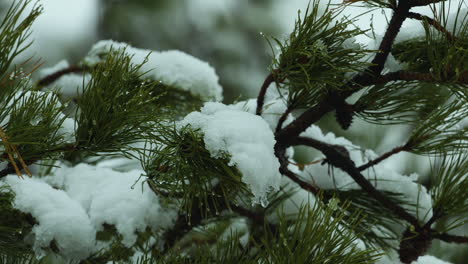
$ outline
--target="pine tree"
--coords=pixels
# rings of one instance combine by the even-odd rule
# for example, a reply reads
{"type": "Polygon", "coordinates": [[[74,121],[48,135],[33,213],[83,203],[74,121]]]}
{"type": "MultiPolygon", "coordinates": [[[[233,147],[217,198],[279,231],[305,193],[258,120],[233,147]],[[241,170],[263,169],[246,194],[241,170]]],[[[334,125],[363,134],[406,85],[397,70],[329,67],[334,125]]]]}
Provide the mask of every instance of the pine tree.
{"type": "Polygon", "coordinates": [[[361,3],[370,8],[391,9],[392,17],[376,51],[355,42],[353,38],[370,33],[353,26],[355,19],[339,15],[352,1],[337,5],[312,1],[304,14],[299,13],[294,29],[288,39],[267,38],[274,54],[271,67],[257,98],[228,105],[221,104],[222,92],[215,71],[208,64],[180,51],[153,52],[110,41],[101,41],[76,65],[61,64],[41,71],[39,80],[33,80],[30,75],[40,69],[42,63],[31,58],[17,65],[18,57],[29,45],[30,27],[43,9],[29,0],[14,1],[4,15],[0,27],[0,135],[3,167],[0,172],[0,263],[353,263],[383,263],[389,261],[428,263],[434,259],[425,256],[435,240],[466,245],[468,237],[450,232],[465,225],[468,218],[468,125],[467,15],[464,1],[454,8],[449,1],[427,0],[368,0],[361,3]],[[410,124],[413,130],[407,141],[380,156],[333,134],[324,134],[315,123],[333,111],[335,121],[344,131],[352,125],[355,118],[382,125],[410,124]],[[402,175],[382,162],[402,152],[428,156],[433,163],[430,181],[425,187],[411,175],[402,175]],[[400,29],[406,19],[420,20],[425,30],[425,36],[395,42],[400,29]],[[319,151],[315,161],[297,162],[293,154],[295,146],[305,146],[319,151]],[[413,12],[412,7],[436,6],[433,18],[413,12]],[[391,55],[402,64],[399,70],[389,72],[385,65],[391,55]]]}

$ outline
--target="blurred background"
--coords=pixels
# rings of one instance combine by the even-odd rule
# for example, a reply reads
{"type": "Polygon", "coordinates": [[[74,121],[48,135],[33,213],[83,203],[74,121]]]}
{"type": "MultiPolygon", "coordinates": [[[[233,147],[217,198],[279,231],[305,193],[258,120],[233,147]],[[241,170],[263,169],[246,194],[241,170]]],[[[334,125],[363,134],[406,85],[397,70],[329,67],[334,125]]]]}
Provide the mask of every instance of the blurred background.
{"type": "MultiPolygon", "coordinates": [[[[243,99],[255,97],[268,71],[272,53],[264,37],[274,36],[281,40],[286,38],[293,28],[299,10],[305,11],[310,0],[136,0],[39,0],[45,9],[34,25],[32,35],[35,44],[28,51],[43,59],[45,68],[65,59],[72,63],[81,59],[96,41],[104,39],[126,42],[135,47],[158,51],[172,49],[181,50],[208,62],[217,70],[224,92],[225,102],[231,102],[236,99],[243,99]]],[[[383,19],[379,22],[374,22],[377,32],[382,32],[385,28],[385,19],[378,11],[374,19],[383,19]]],[[[368,28],[371,14],[367,14],[357,25],[368,28]]],[[[356,15],[363,10],[350,7],[344,15],[356,15]]],[[[14,0],[0,0],[5,8],[14,0]]]]}
{"type": "MultiPolygon", "coordinates": [[[[230,103],[255,97],[268,71],[276,47],[271,48],[265,38],[272,36],[282,40],[286,39],[294,27],[294,23],[300,9],[304,13],[310,0],[39,0],[44,8],[44,12],[33,26],[32,37],[34,44],[22,58],[27,58],[32,55],[42,58],[45,67],[52,66],[64,59],[73,64],[82,59],[93,44],[99,40],[106,39],[128,43],[134,47],[158,51],[174,49],[183,51],[210,63],[216,70],[224,90],[224,103],[230,103]]],[[[344,132],[335,122],[333,116],[328,116],[318,123],[322,129],[350,139],[354,143],[373,150],[380,154],[404,143],[411,128],[405,125],[395,126],[376,126],[356,119],[350,129],[344,132]]],[[[428,158],[402,153],[388,160],[399,172],[408,174],[414,172],[418,173],[423,183],[431,173],[428,158]]],[[[368,29],[372,26],[377,39],[384,32],[390,13],[376,10],[363,14],[355,24],[361,28],[368,29]]],[[[466,246],[453,250],[447,250],[448,244],[435,246],[433,254],[456,263],[466,263],[462,253],[468,251],[466,246]]],[[[420,22],[407,20],[400,36],[406,38],[423,32],[420,22]]],[[[346,16],[355,16],[368,10],[364,8],[349,7],[341,15],[346,16]]],[[[373,35],[369,30],[369,36],[357,39],[359,43],[368,44],[370,48],[376,48],[376,42],[369,37],[373,35]]],[[[0,0],[0,11],[6,9],[13,0],[0,0]]],[[[298,160],[309,155],[308,150],[298,149],[298,160]]],[[[428,15],[432,14],[429,8],[419,8],[418,12],[428,15]]],[[[466,235],[466,228],[458,230],[466,235]]],[[[336,4],[342,1],[334,0],[336,4]]]]}

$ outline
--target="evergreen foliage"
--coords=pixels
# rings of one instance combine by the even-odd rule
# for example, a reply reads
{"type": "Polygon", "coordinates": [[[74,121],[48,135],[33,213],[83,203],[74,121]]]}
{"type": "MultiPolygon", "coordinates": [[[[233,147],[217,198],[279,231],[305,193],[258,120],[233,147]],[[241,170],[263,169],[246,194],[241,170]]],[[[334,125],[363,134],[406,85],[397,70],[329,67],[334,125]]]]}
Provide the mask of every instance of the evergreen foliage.
{"type": "MultiPolygon", "coordinates": [[[[190,111],[197,111],[205,102],[198,96],[148,77],[142,69],[149,57],[138,65],[126,49],[111,48],[95,66],[90,67],[81,62],[75,67],[60,71],[34,83],[29,75],[39,67],[39,62],[31,64],[32,58],[18,66],[14,61],[29,45],[30,26],[41,12],[41,5],[34,5],[29,13],[25,11],[31,0],[19,0],[12,3],[0,25],[0,142],[2,167],[0,179],[0,263],[281,263],[376,263],[388,254],[397,253],[401,263],[411,263],[426,254],[433,240],[466,244],[468,237],[447,232],[466,225],[468,218],[468,140],[467,15],[462,13],[460,4],[455,18],[448,19],[445,2],[434,20],[409,11],[412,7],[428,5],[438,1],[387,1],[373,0],[364,2],[369,7],[392,9],[393,16],[377,51],[353,42],[355,37],[368,33],[352,25],[355,19],[339,16],[347,4],[337,6],[312,1],[304,14],[299,13],[294,30],[286,41],[273,38],[269,46],[278,45],[280,54],[274,57],[270,70],[257,98],[256,115],[251,122],[260,122],[272,130],[275,140],[273,152],[282,178],[281,185],[268,191],[268,204],[252,202],[256,194],[244,180],[239,163],[228,150],[216,155],[208,149],[203,130],[180,122],[190,111]],[[169,224],[154,223],[134,229],[136,240],[127,239],[118,221],[102,224],[96,231],[95,243],[100,249],[88,253],[87,258],[75,259],[63,254],[64,246],[54,237],[46,247],[35,248],[36,228],[40,224],[32,212],[18,207],[16,182],[45,182],[65,193],[66,179],[53,174],[55,167],[85,163],[95,165],[102,161],[111,161],[116,157],[137,162],[142,167],[140,180],[127,189],[149,188],[154,201],[169,224]],[[372,159],[355,157],[362,149],[329,135],[319,138],[314,123],[333,110],[343,130],[351,126],[354,114],[367,122],[384,125],[407,124],[413,129],[405,144],[372,159]],[[384,160],[401,152],[432,156],[433,166],[427,192],[424,186],[380,164],[384,160]],[[89,83],[83,76],[82,88],[70,101],[61,101],[57,91],[43,89],[64,75],[75,72],[90,74],[89,83]],[[405,18],[421,19],[426,36],[393,43],[405,18]],[[295,163],[290,151],[298,145],[310,147],[323,154],[321,160],[305,164],[295,163]],[[394,72],[381,72],[390,53],[403,64],[402,69],[394,72]],[[279,102],[284,106],[279,118],[271,121],[265,112],[279,102]],[[279,98],[265,103],[267,90],[275,82],[279,98]],[[328,173],[315,169],[308,175],[306,169],[328,167],[328,173]],[[24,179],[23,173],[30,175],[33,170],[34,179],[24,179]],[[22,67],[30,67],[30,72],[24,73],[22,67]],[[359,91],[353,101],[348,97],[359,91]],[[324,183],[330,176],[331,186],[324,183]],[[326,180],[315,182],[316,176],[326,180]],[[38,256],[43,250],[48,256],[38,256]]],[[[203,112],[215,111],[221,103],[206,103],[203,112]]],[[[245,102],[245,111],[252,115],[255,110],[245,102]]],[[[241,111],[237,105],[230,105],[232,111],[241,111]]],[[[256,170],[261,178],[264,172],[256,170]]]]}
{"type": "Polygon", "coordinates": [[[227,159],[213,159],[205,148],[201,131],[192,129],[189,125],[182,128],[177,129],[174,124],[168,125],[160,125],[153,137],[155,147],[151,149],[148,153],[144,153],[143,159],[146,176],[150,185],[156,193],[161,193],[166,196],[173,196],[182,198],[182,208],[186,208],[186,212],[190,217],[192,207],[199,208],[205,216],[209,210],[214,210],[217,214],[225,208],[219,208],[219,199],[224,199],[227,206],[231,200],[232,201],[239,198],[239,194],[248,194],[248,190],[245,185],[241,180],[241,174],[236,168],[229,165],[227,159]],[[199,202],[196,204],[191,204],[195,201],[199,202]],[[213,190],[218,190],[213,194],[213,190]],[[210,208],[210,204],[215,208],[210,208]]]}
{"type": "Polygon", "coordinates": [[[129,57],[123,51],[111,52],[103,63],[98,65],[92,72],[92,80],[85,88],[83,93],[77,100],[77,111],[76,115],[77,125],[76,141],[80,149],[95,152],[121,152],[126,153],[131,144],[146,138],[150,132],[152,123],[157,121],[158,117],[155,103],[159,95],[154,93],[158,83],[140,81],[141,74],[137,73],[141,65],[132,65],[129,57]]]}
{"type": "Polygon", "coordinates": [[[306,108],[316,105],[327,92],[347,88],[342,85],[350,80],[350,73],[362,71],[369,64],[359,61],[370,52],[352,42],[352,38],[365,32],[356,28],[350,29],[354,19],[344,18],[338,19],[343,7],[332,8],[328,5],[323,12],[317,2],[312,2],[303,16],[300,12],[294,29],[288,40],[284,43],[278,39],[274,39],[280,48],[279,58],[273,64],[275,79],[278,83],[285,82],[285,86],[289,90],[287,102],[293,108],[306,108]]]}

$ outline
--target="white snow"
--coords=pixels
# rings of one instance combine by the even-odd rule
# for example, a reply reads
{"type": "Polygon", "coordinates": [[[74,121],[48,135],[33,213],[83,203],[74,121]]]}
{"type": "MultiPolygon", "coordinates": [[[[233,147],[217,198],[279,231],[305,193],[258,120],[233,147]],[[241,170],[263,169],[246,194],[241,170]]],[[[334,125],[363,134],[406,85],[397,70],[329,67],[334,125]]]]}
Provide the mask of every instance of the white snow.
{"type": "Polygon", "coordinates": [[[143,172],[136,170],[128,172],[117,172],[107,168],[101,168],[92,166],[85,164],[81,164],[75,167],[58,169],[53,176],[48,177],[45,179],[55,187],[64,189],[70,197],[72,199],[78,202],[87,213],[94,228],[99,231],[104,223],[115,225],[116,229],[123,237],[123,244],[129,247],[136,241],[136,231],[143,231],[148,227],[153,228],[154,230],[170,226],[175,216],[175,212],[167,211],[160,206],[158,197],[149,188],[146,183],[137,182],[143,172]]]}
{"type": "Polygon", "coordinates": [[[71,259],[82,259],[89,256],[94,245],[96,231],[93,227],[84,208],[76,201],[72,199],[62,190],[56,190],[39,179],[31,178],[21,179],[14,175],[6,176],[5,183],[11,186],[15,194],[14,207],[23,212],[31,214],[39,223],[33,227],[34,241],[33,248],[38,258],[44,256],[46,252],[41,248],[48,248],[53,239],[63,255],[71,259]]]}
{"type": "Polygon", "coordinates": [[[74,167],[63,167],[55,170],[54,174],[41,178],[29,178],[21,179],[14,175],[7,176],[2,184],[10,185],[15,194],[14,207],[25,213],[30,213],[39,223],[34,227],[32,240],[34,244],[34,249],[38,259],[46,254],[43,248],[48,248],[51,241],[55,240],[62,256],[68,259],[81,260],[98,251],[102,248],[102,244],[95,240],[96,232],[103,229],[103,224],[114,225],[123,238],[122,243],[129,248],[135,243],[137,237],[136,231],[144,231],[149,228],[156,232],[162,229],[170,227],[174,222],[177,215],[176,210],[162,207],[157,196],[149,188],[146,183],[137,182],[143,172],[138,170],[127,172],[117,172],[108,168],[96,167],[85,164],[81,164],[74,167]]]}
{"type": "MultiPolygon", "coordinates": [[[[268,124],[273,132],[276,130],[276,127],[281,116],[286,110],[287,107],[285,103],[282,99],[274,99],[270,100],[265,100],[265,101],[262,113],[262,117],[268,124]]],[[[249,100],[236,103],[231,105],[227,105],[228,108],[234,110],[239,110],[247,112],[255,115],[257,104],[257,99],[249,99],[249,100]]],[[[283,124],[283,127],[287,125],[293,121],[293,117],[290,113],[287,118],[283,124]]]]}
{"type": "Polygon", "coordinates": [[[201,129],[204,135],[204,141],[207,149],[213,158],[218,158],[229,154],[230,158],[230,165],[235,166],[239,169],[243,176],[242,181],[248,185],[255,197],[252,202],[266,205],[266,193],[272,189],[278,189],[281,177],[278,171],[279,167],[279,163],[274,154],[274,136],[268,124],[260,117],[246,112],[232,109],[230,107],[220,103],[206,103],[200,112],[193,112],[186,116],[183,121],[179,123],[180,127],[189,124],[195,129],[201,129]]]}
{"type": "Polygon", "coordinates": [[[75,138],[75,129],[77,126],[78,125],[75,119],[71,118],[65,118],[59,130],[58,131],[59,134],[63,136],[63,142],[66,143],[73,143],[76,141],[75,138]]]}
{"type": "Polygon", "coordinates": [[[449,262],[444,261],[432,256],[426,255],[428,256],[422,256],[417,259],[417,260],[412,262],[412,264],[452,264],[449,262]]]}
{"type": "Polygon", "coordinates": [[[152,79],[185,91],[188,91],[194,95],[198,96],[205,100],[221,101],[223,99],[222,94],[222,88],[219,83],[219,78],[213,68],[209,64],[181,51],[175,50],[164,51],[160,52],[134,48],[124,43],[115,42],[110,40],[105,40],[97,43],[93,46],[84,60],[85,64],[92,66],[100,62],[105,55],[112,49],[117,50],[125,48],[126,53],[132,56],[132,63],[139,64],[146,62],[141,68],[141,72],[146,74],[143,76],[152,79]]]}

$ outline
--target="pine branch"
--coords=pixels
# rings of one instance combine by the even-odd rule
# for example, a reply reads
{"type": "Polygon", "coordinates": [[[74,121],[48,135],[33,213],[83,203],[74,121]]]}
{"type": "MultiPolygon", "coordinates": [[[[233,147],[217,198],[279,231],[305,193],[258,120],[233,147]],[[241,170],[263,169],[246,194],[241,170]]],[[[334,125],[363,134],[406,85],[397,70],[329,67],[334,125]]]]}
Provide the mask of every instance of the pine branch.
{"type": "Polygon", "coordinates": [[[413,12],[409,12],[408,14],[408,18],[410,18],[418,20],[425,21],[431,25],[436,29],[445,34],[448,40],[453,41],[455,40],[455,38],[452,34],[451,32],[450,32],[436,20],[425,15],[422,15],[418,13],[413,12]]]}
{"type": "Polygon", "coordinates": [[[413,7],[424,6],[432,4],[447,1],[445,0],[414,0],[410,1],[407,2],[410,2],[412,8],[413,7]]]}
{"type": "Polygon", "coordinates": [[[290,113],[292,112],[293,108],[294,107],[288,106],[286,110],[281,116],[278,121],[278,123],[275,130],[275,133],[277,133],[282,129],[283,125],[287,118],[290,113]]]}
{"type": "MultiPolygon", "coordinates": [[[[157,147],[152,150],[156,153],[147,167],[148,184],[153,191],[170,199],[182,193],[178,205],[188,210],[181,210],[174,227],[164,233],[163,258],[186,249],[178,243],[198,226],[202,226],[210,220],[218,220],[220,211],[229,211],[246,218],[252,222],[253,239],[263,243],[254,254],[269,260],[282,259],[288,254],[291,259],[312,258],[319,263],[324,262],[310,254],[315,249],[326,259],[330,256],[345,263],[370,263],[375,260],[368,257],[367,253],[346,259],[335,253],[341,250],[344,255],[354,253],[353,241],[360,236],[355,225],[341,225],[343,219],[353,218],[357,223],[359,212],[347,209],[346,206],[317,208],[313,211],[307,204],[293,221],[284,218],[274,225],[265,220],[267,209],[251,210],[229,203],[232,199],[248,192],[240,179],[242,175],[224,159],[214,159],[204,146],[202,136],[192,130],[194,138],[184,141],[186,135],[177,135],[168,139],[174,141],[173,146],[160,139],[170,134],[158,120],[154,104],[159,95],[154,94],[160,87],[143,80],[139,70],[142,65],[131,65],[131,59],[123,54],[109,55],[107,61],[93,69],[93,77],[77,104],[80,110],[78,116],[77,143],[64,145],[47,142],[45,151],[40,147],[24,152],[29,154],[24,167],[61,152],[84,150],[90,153],[107,152],[118,153],[125,152],[130,144],[140,140],[155,140],[157,147]],[[356,212],[355,219],[349,215],[341,212],[356,212]],[[340,241],[333,237],[337,234],[346,239],[340,241]],[[306,238],[318,237],[312,240],[303,240],[304,233],[306,238]],[[165,177],[168,181],[156,182],[165,177]]],[[[406,18],[424,20],[454,41],[454,36],[435,20],[409,11],[411,7],[436,3],[442,0],[404,0],[393,6],[398,1],[390,1],[394,12],[379,48],[380,52],[373,58],[371,65],[358,62],[361,55],[370,52],[355,48],[343,48],[344,41],[363,32],[359,30],[346,30],[351,20],[332,23],[339,13],[329,12],[321,18],[318,4],[314,6],[313,15],[302,20],[300,15],[290,42],[292,47],[281,46],[284,62],[280,60],[264,81],[257,98],[256,114],[261,116],[268,87],[274,82],[281,83],[286,82],[292,87],[289,94],[288,107],[279,119],[275,132],[276,139],[275,154],[280,162],[280,173],[293,181],[303,189],[318,196],[322,195],[321,189],[303,180],[288,168],[287,146],[304,145],[320,150],[326,157],[325,161],[349,174],[362,190],[357,190],[396,223],[409,222],[400,245],[400,256],[405,263],[409,263],[426,251],[433,239],[459,243],[468,243],[467,237],[438,233],[429,226],[447,213],[438,211],[444,209],[458,213],[463,196],[457,198],[450,209],[434,206],[434,215],[425,225],[421,225],[417,218],[408,213],[393,195],[376,189],[361,172],[402,151],[437,151],[441,146],[458,147],[458,140],[464,139],[462,134],[440,136],[437,130],[419,129],[407,144],[398,147],[357,168],[345,147],[299,136],[303,132],[330,111],[344,112],[349,111],[351,115],[357,110],[345,102],[347,97],[367,86],[397,81],[436,83],[445,82],[459,86],[468,83],[468,71],[455,67],[450,71],[443,69],[438,74],[407,71],[400,71],[380,75],[402,24],[406,18]],[[294,109],[307,109],[294,121],[283,129],[284,121],[294,109]],[[340,78],[351,72],[358,73],[354,78],[340,78]],[[324,73],[316,78],[311,73],[324,73]],[[456,73],[457,80],[449,80],[456,73]]],[[[37,89],[50,84],[66,74],[88,71],[87,67],[71,66],[44,77],[37,84],[37,89]]],[[[32,114],[20,125],[10,122],[18,132],[29,126],[32,114]]],[[[13,160],[0,174],[0,179],[15,170],[13,160]]],[[[449,115],[454,108],[448,108],[446,112],[450,120],[441,119],[440,124],[451,124],[453,118],[449,115]]],[[[270,204],[270,209],[276,209],[277,199],[270,204]]],[[[101,260],[110,261],[114,251],[101,260]]],[[[25,33],[19,32],[17,36],[21,40],[25,33]]],[[[431,66],[437,65],[437,59],[433,59],[431,66]]],[[[196,254],[209,252],[198,249],[196,254]]],[[[374,207],[368,207],[372,211],[379,211],[374,207]]],[[[226,249],[219,243],[222,253],[226,249]]],[[[16,140],[20,142],[28,142],[33,140],[16,140]]],[[[446,206],[449,202],[440,202],[446,206]]],[[[406,95],[407,90],[400,90],[406,95]]],[[[442,65],[450,65],[451,61],[442,65]]],[[[447,197],[452,194],[445,192],[447,197]]],[[[209,241],[220,242],[216,239],[209,241]]]]}
{"type": "Polygon", "coordinates": [[[64,75],[71,73],[81,73],[85,71],[90,70],[88,68],[83,66],[72,65],[67,68],[58,71],[46,76],[37,82],[37,86],[40,88],[51,84],[60,78],[64,75]]]}
{"type": "Polygon", "coordinates": [[[379,191],[361,174],[359,169],[355,167],[354,162],[348,157],[343,152],[340,148],[343,148],[340,146],[327,144],[311,138],[301,137],[297,137],[293,142],[294,145],[304,145],[312,147],[321,151],[327,158],[327,162],[336,167],[341,169],[349,174],[360,187],[384,206],[396,214],[402,219],[407,221],[415,227],[420,227],[419,221],[415,217],[411,215],[403,208],[386,197],[379,191]]]}
{"type": "Polygon", "coordinates": [[[453,243],[464,244],[468,243],[468,236],[462,236],[452,235],[445,233],[441,233],[443,234],[434,234],[433,237],[440,240],[450,243],[453,243]]]}
{"type": "Polygon", "coordinates": [[[362,74],[358,75],[345,85],[351,88],[339,93],[334,92],[330,92],[321,103],[307,110],[294,121],[286,127],[276,134],[277,141],[281,144],[287,145],[288,140],[297,136],[327,113],[333,111],[338,103],[343,101],[344,99],[363,87],[363,86],[367,86],[376,82],[376,75],[379,75],[383,68],[386,60],[391,50],[392,45],[409,11],[410,7],[409,3],[403,0],[395,10],[391,20],[379,47],[380,53],[376,54],[372,62],[373,65],[367,68],[362,74]]]}
{"type": "Polygon", "coordinates": [[[431,244],[433,239],[440,239],[446,241],[460,243],[468,243],[468,238],[464,237],[448,235],[449,234],[437,234],[430,229],[430,225],[421,225],[415,217],[411,215],[402,207],[389,199],[379,191],[360,173],[359,169],[355,167],[354,162],[345,154],[340,150],[341,146],[332,145],[309,138],[299,137],[293,141],[293,145],[303,145],[310,146],[319,150],[326,155],[328,162],[332,165],[341,169],[349,174],[359,186],[371,196],[378,201],[385,207],[390,210],[400,218],[408,222],[412,225],[406,230],[400,243],[399,256],[403,263],[410,263],[425,253],[431,244]]]}
{"type": "Polygon", "coordinates": [[[387,58],[390,53],[393,43],[396,37],[399,32],[402,25],[408,15],[410,7],[410,1],[399,1],[398,5],[393,14],[383,38],[379,46],[379,51],[371,62],[375,65],[369,67],[368,72],[372,75],[377,75],[383,70],[385,62],[387,58]]]}
{"type": "Polygon", "coordinates": [[[262,113],[264,102],[265,96],[268,88],[274,81],[275,83],[275,78],[274,73],[270,73],[266,78],[260,90],[259,94],[257,98],[257,102],[256,115],[261,115],[262,113]]]}
{"type": "Polygon", "coordinates": [[[280,169],[280,173],[286,176],[290,179],[296,183],[303,189],[312,193],[316,195],[319,193],[320,189],[317,187],[311,184],[300,179],[295,173],[291,171],[285,166],[281,166],[280,169]]]}
{"type": "Polygon", "coordinates": [[[319,193],[320,189],[317,187],[300,179],[295,173],[289,170],[288,165],[289,164],[288,160],[286,156],[285,148],[279,147],[277,144],[275,147],[275,154],[278,159],[280,163],[280,170],[279,168],[280,173],[284,175],[289,178],[300,186],[301,188],[310,192],[317,195],[319,193]]]}
{"type": "Polygon", "coordinates": [[[358,167],[358,170],[362,171],[367,169],[379,163],[393,155],[394,155],[401,152],[402,151],[407,151],[409,150],[409,146],[405,144],[405,145],[397,147],[383,154],[379,157],[365,164],[358,167]]]}
{"type": "Polygon", "coordinates": [[[0,21],[0,37],[2,44],[0,47],[0,80],[4,78],[8,70],[16,57],[29,47],[32,43],[29,39],[31,32],[30,27],[36,19],[42,12],[42,7],[38,4],[34,5],[31,11],[27,12],[27,6],[33,1],[29,0],[22,1],[13,1],[13,2],[3,15],[5,16],[0,21]]]}
{"type": "Polygon", "coordinates": [[[322,118],[326,114],[334,110],[334,105],[335,97],[329,95],[323,102],[313,107],[308,109],[295,120],[290,124],[276,133],[277,144],[282,145],[286,147],[291,144],[290,140],[297,136],[308,128],[312,124],[316,122],[322,118]]]}

